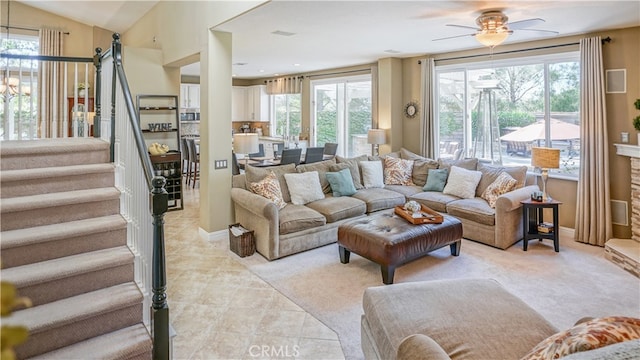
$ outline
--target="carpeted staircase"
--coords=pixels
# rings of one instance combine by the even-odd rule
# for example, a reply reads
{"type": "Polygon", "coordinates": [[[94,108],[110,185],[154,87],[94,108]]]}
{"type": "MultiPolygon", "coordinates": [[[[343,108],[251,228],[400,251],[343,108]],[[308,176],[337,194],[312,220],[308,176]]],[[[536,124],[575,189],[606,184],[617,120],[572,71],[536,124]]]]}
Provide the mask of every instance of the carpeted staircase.
{"type": "Polygon", "coordinates": [[[32,307],[14,312],[10,317],[2,319],[3,324],[22,324],[29,328],[29,340],[15,349],[19,358],[73,359],[99,358],[118,359],[150,359],[152,352],[151,338],[143,323],[143,296],[134,280],[134,256],[126,244],[127,224],[120,214],[120,191],[114,187],[114,165],[109,162],[109,143],[96,139],[51,139],[34,141],[6,141],[0,143],[0,241],[2,265],[0,277],[16,285],[19,295],[29,297],[33,303],[32,307]]]}

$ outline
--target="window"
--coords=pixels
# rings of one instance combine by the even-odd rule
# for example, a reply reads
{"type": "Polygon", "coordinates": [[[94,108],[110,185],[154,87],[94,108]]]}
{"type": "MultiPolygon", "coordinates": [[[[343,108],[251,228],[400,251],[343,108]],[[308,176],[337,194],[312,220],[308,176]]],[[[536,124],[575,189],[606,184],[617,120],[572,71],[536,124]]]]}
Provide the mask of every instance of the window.
{"type": "Polygon", "coordinates": [[[283,94],[281,95],[271,95],[270,98],[272,105],[273,112],[271,116],[271,135],[293,140],[292,137],[297,136],[302,132],[301,125],[301,94],[283,94]]]}
{"type": "Polygon", "coordinates": [[[574,177],[578,177],[580,136],[579,95],[579,56],[577,52],[487,62],[440,66],[436,68],[436,82],[437,118],[439,142],[439,157],[467,156],[478,157],[482,162],[510,165],[525,165],[530,167],[532,146],[547,146],[561,149],[560,169],[553,170],[554,173],[574,177]]]}
{"type": "Polygon", "coordinates": [[[338,79],[320,80],[312,82],[313,105],[312,122],[315,146],[322,146],[326,143],[339,143],[337,154],[349,157],[371,152],[371,147],[367,142],[367,130],[371,128],[372,120],[371,75],[365,75],[338,79]]]}
{"type": "MultiPolygon", "coordinates": [[[[1,58],[0,63],[0,119],[0,138],[4,140],[25,139],[32,139],[37,137],[37,127],[36,123],[37,113],[37,91],[38,62],[24,60],[1,58]]],[[[11,38],[3,36],[0,40],[0,52],[4,54],[33,55],[38,55],[39,42],[37,37],[20,35],[11,35],[11,38]]]]}

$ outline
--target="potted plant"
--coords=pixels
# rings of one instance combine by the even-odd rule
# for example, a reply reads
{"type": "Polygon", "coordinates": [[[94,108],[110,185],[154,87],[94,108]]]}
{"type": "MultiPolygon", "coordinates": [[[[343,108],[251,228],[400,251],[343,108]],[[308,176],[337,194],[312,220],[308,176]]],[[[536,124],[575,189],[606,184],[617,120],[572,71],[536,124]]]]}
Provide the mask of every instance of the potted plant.
{"type": "Polygon", "coordinates": [[[78,95],[80,97],[84,97],[85,95],[85,90],[89,88],[88,84],[83,83],[79,83],[78,85],[77,83],[78,95]]]}

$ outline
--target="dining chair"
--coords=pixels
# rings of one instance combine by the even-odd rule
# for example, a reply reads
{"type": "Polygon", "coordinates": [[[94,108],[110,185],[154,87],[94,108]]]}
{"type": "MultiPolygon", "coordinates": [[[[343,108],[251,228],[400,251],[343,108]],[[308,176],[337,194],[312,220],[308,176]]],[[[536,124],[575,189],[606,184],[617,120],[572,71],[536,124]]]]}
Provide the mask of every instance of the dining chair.
{"type": "Polygon", "coordinates": [[[321,161],[323,160],[324,152],[324,147],[310,147],[306,149],[306,151],[304,163],[307,164],[321,161]]]}
{"type": "Polygon", "coordinates": [[[325,155],[325,158],[329,159],[335,157],[337,150],[338,144],[336,143],[325,143],[324,146],[324,150],[323,154],[325,155]]]}
{"type": "Polygon", "coordinates": [[[283,149],[281,158],[280,165],[286,165],[284,164],[294,163],[296,166],[300,164],[301,159],[301,155],[302,149],[300,148],[296,148],[298,149],[283,149]]]}
{"type": "Polygon", "coordinates": [[[196,183],[199,179],[199,155],[197,152],[196,144],[194,139],[187,139],[187,147],[189,154],[189,161],[190,165],[188,170],[189,170],[187,177],[187,186],[192,182],[192,188],[195,188],[196,183]]]}
{"type": "Polygon", "coordinates": [[[240,166],[236,155],[235,152],[232,151],[232,174],[234,175],[238,175],[241,173],[240,170],[240,166]]]}
{"type": "Polygon", "coordinates": [[[180,141],[181,146],[182,164],[182,174],[185,178],[185,182],[187,181],[189,172],[190,172],[190,162],[188,149],[187,144],[187,139],[185,138],[181,138],[181,143],[180,141]]]}
{"type": "Polygon", "coordinates": [[[281,157],[283,149],[284,149],[284,143],[273,143],[274,155],[274,159],[278,159],[281,157]]]}
{"type": "Polygon", "coordinates": [[[265,155],[264,148],[264,144],[260,143],[259,146],[259,151],[255,153],[248,154],[249,158],[260,157],[264,157],[265,155]]]}

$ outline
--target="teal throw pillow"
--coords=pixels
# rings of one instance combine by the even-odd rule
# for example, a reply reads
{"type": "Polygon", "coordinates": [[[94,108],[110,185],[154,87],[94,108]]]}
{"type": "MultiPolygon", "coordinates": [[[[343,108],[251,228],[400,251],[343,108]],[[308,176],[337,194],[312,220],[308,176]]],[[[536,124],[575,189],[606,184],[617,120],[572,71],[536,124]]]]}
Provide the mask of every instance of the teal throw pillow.
{"type": "Polygon", "coordinates": [[[444,168],[442,169],[428,169],[428,175],[427,180],[425,186],[423,187],[423,191],[434,191],[443,192],[448,176],[448,169],[444,168]]]}
{"type": "Polygon", "coordinates": [[[333,193],[334,197],[346,196],[350,196],[356,193],[355,185],[354,185],[350,170],[348,169],[344,169],[337,172],[327,172],[326,177],[329,183],[333,193]]]}

